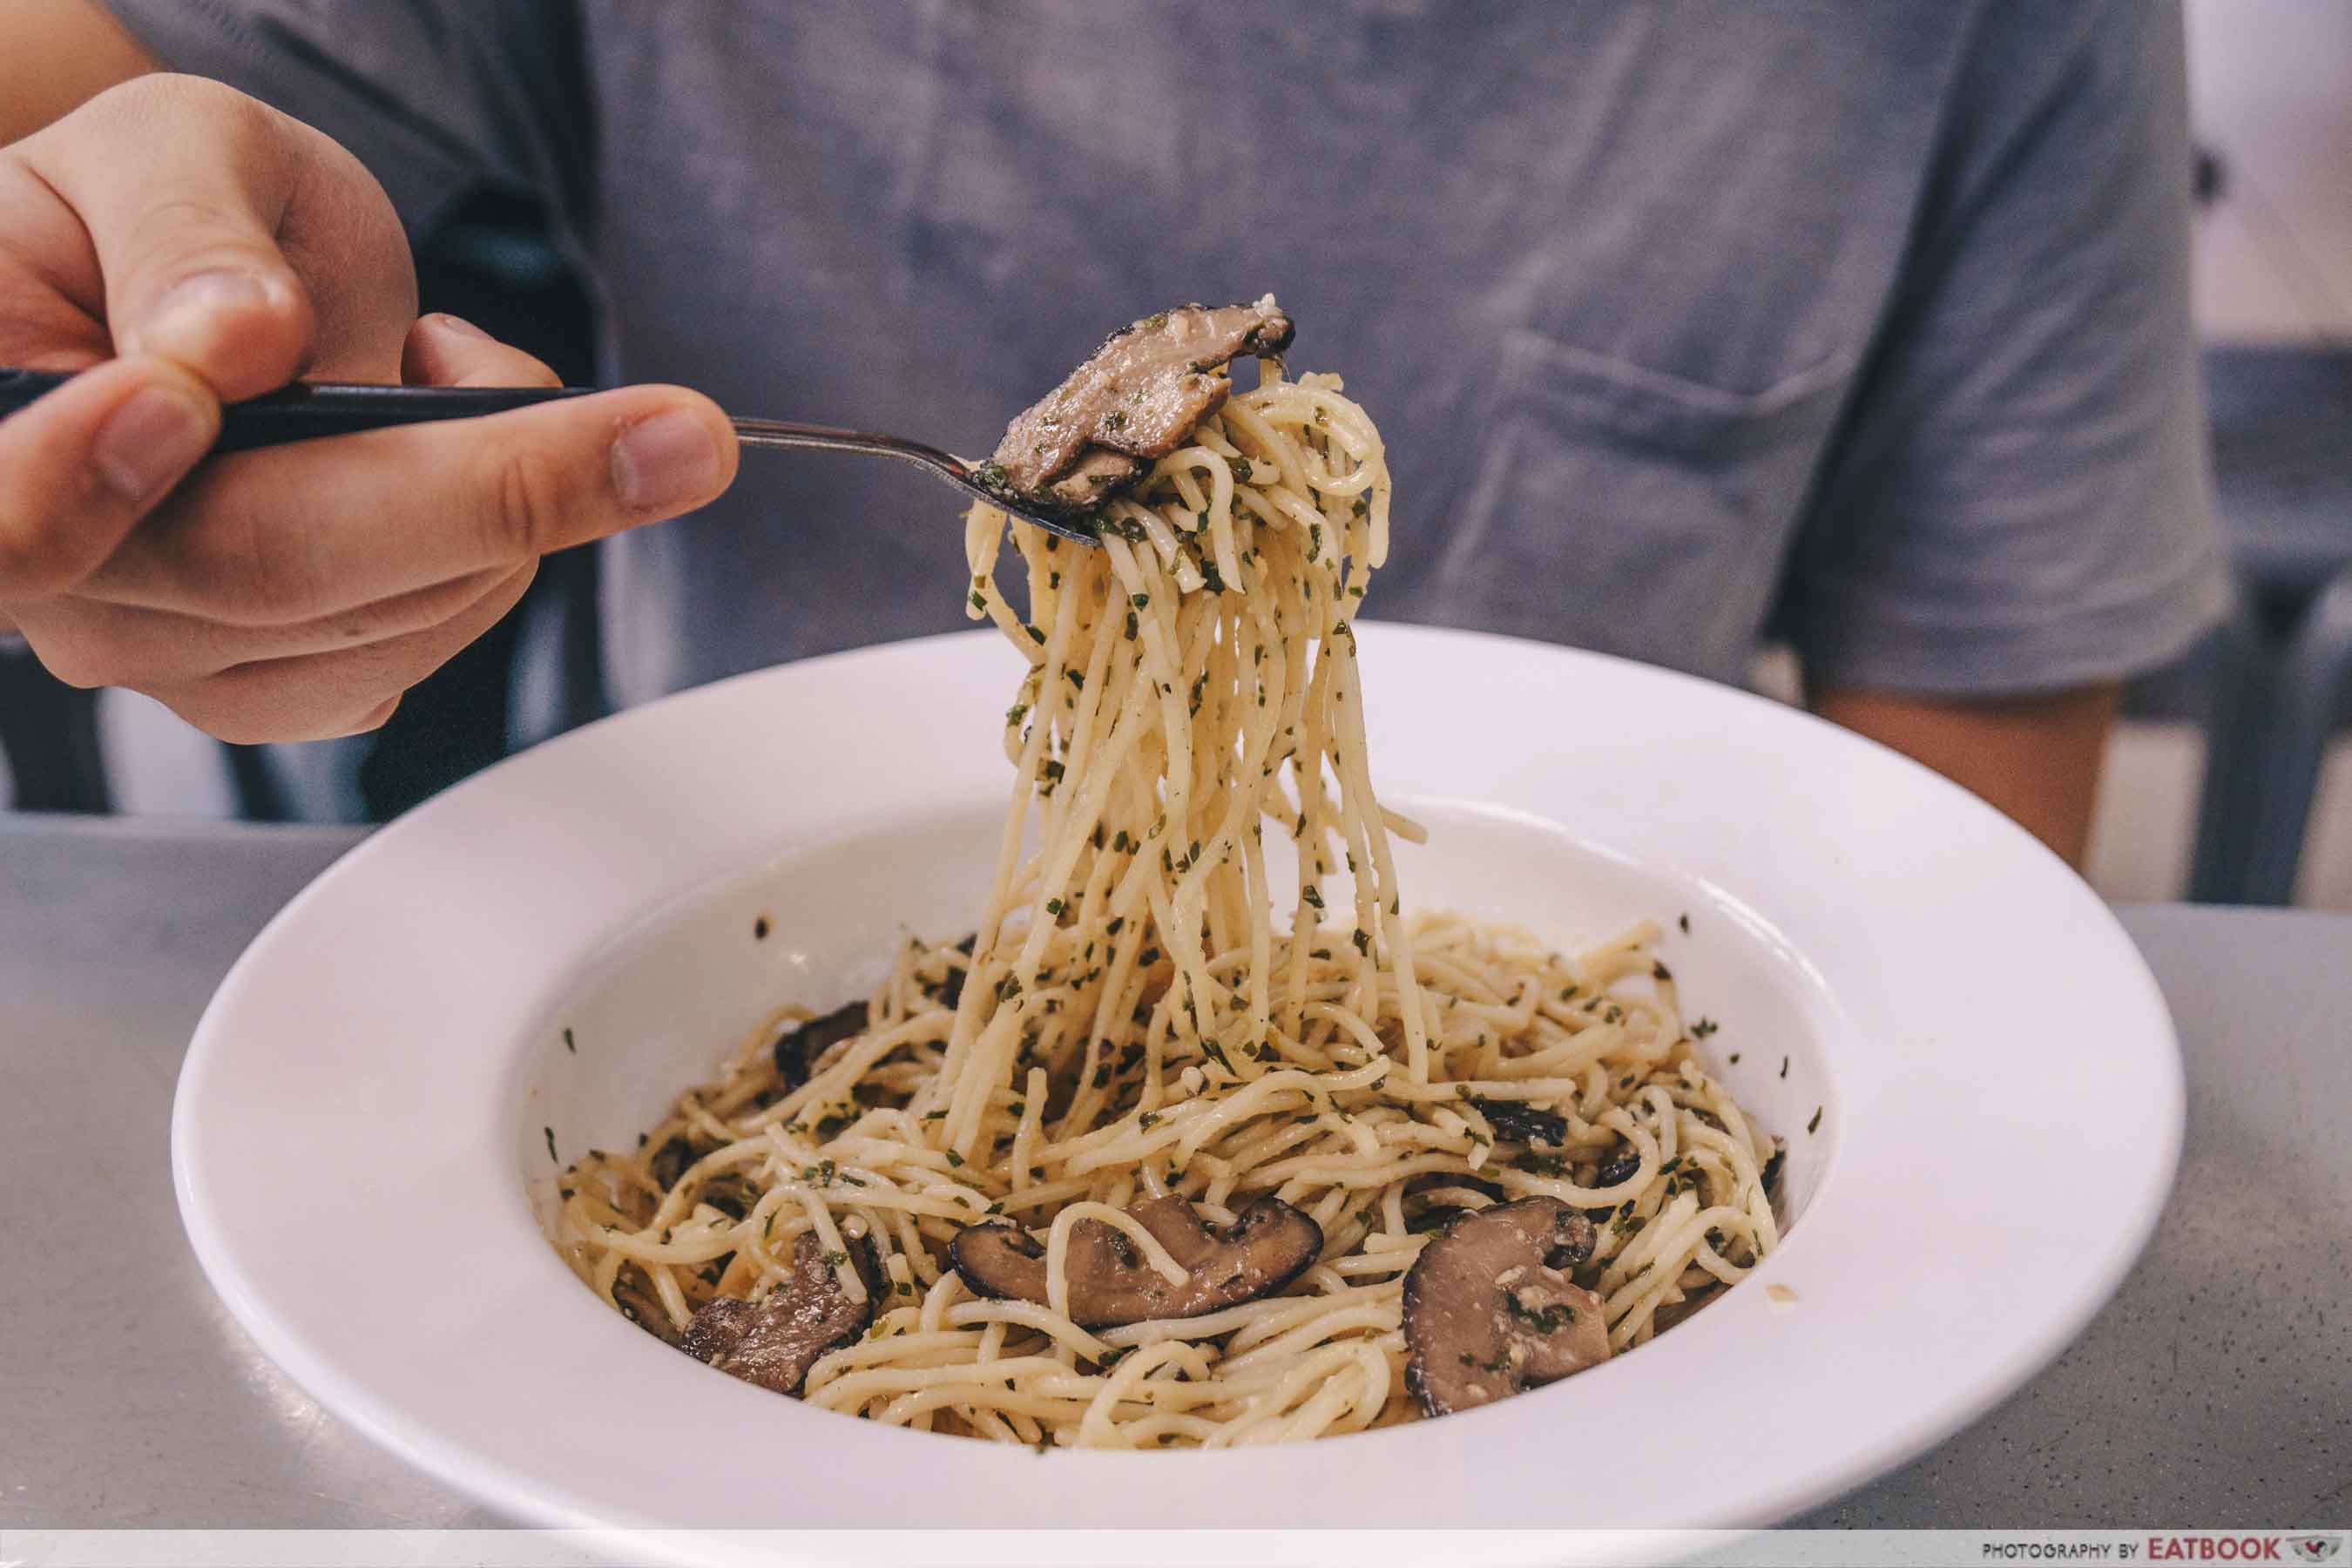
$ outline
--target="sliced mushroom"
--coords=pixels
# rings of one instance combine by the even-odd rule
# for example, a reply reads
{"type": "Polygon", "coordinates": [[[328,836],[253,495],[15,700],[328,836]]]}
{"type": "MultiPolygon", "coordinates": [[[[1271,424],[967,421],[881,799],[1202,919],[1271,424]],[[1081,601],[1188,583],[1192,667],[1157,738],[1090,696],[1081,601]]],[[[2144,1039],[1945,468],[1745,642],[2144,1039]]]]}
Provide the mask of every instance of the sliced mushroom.
{"type": "Polygon", "coordinates": [[[1047,483],[1042,494],[1058,509],[1073,511],[1089,510],[1132,484],[1141,475],[1144,465],[1139,458],[1102,447],[1088,447],[1076,458],[1067,471],[1047,483]]]}
{"type": "Polygon", "coordinates": [[[880,1275],[868,1241],[850,1241],[850,1254],[866,1288],[866,1300],[853,1301],[840,1285],[820,1238],[812,1231],[801,1233],[794,1243],[793,1274],[767,1295],[751,1300],[722,1296],[704,1304],[690,1320],[680,1348],[728,1374],[780,1393],[797,1394],[810,1367],[824,1353],[855,1340],[871,1323],[880,1275]]]}
{"type": "MultiPolygon", "coordinates": [[[[1313,1218],[1270,1196],[1258,1200],[1223,1232],[1211,1230],[1183,1196],[1170,1194],[1132,1204],[1126,1211],[1187,1271],[1183,1283],[1171,1283],[1150,1265],[1127,1235],[1098,1221],[1082,1220],[1072,1227],[1066,1262],[1070,1315],[1083,1328],[1109,1328],[1150,1320],[1194,1317],[1273,1294],[1290,1283],[1320,1255],[1324,1236],[1313,1218]]],[[[979,1295],[1046,1304],[1048,1298],[1045,1245],[1011,1223],[983,1222],[961,1229],[951,1245],[951,1258],[965,1282],[979,1295]]]]}
{"type": "Polygon", "coordinates": [[[1428,1193],[1457,1188],[1478,1193],[1496,1202],[1504,1201],[1508,1195],[1505,1187],[1498,1182],[1487,1177],[1454,1171],[1443,1171],[1424,1173],[1407,1178],[1403,1194],[1409,1200],[1428,1193]]]}
{"type": "MultiPolygon", "coordinates": [[[[959,1008],[963,989],[970,972],[968,966],[950,968],[940,982],[924,984],[924,992],[951,1012],[959,1008]]],[[[973,955],[976,941],[976,932],[951,945],[952,949],[969,959],[973,955]]]]}
{"type": "Polygon", "coordinates": [[[858,1000],[799,1025],[787,1026],[778,1037],[773,1047],[774,1060],[787,1089],[795,1089],[807,1083],[814,1063],[833,1046],[866,1029],[869,1022],[869,1004],[858,1000]]]}
{"type": "Polygon", "coordinates": [[[694,1143],[685,1136],[673,1136],[657,1150],[648,1162],[648,1172],[652,1179],[666,1193],[677,1184],[682,1174],[699,1156],[694,1143]]]}
{"type": "Polygon", "coordinates": [[[725,1171],[702,1182],[695,1195],[695,1202],[706,1204],[738,1221],[743,1219],[758,1203],[759,1193],[749,1179],[739,1171],[725,1171]]]}
{"type": "Polygon", "coordinates": [[[1483,1205],[1447,1201],[1446,1195],[1465,1190],[1477,1193],[1497,1204],[1505,1200],[1508,1194],[1499,1184],[1485,1178],[1455,1172],[1428,1173],[1408,1178],[1404,1191],[1408,1234],[1423,1234],[1442,1228],[1458,1215],[1483,1205]]]}
{"type": "Polygon", "coordinates": [[[1572,1283],[1568,1271],[1590,1258],[1595,1243],[1594,1226],[1585,1215],[1550,1197],[1533,1197],[1464,1215],[1424,1247],[1405,1278],[1402,1323],[1410,1353],[1406,1380],[1427,1415],[1441,1415],[1483,1405],[1573,1374],[1608,1358],[1611,1350],[1601,1297],[1572,1283]]]}
{"type": "Polygon", "coordinates": [[[1661,1332],[1684,1321],[1714,1300],[1719,1293],[1719,1287],[1699,1288],[1681,1301],[1663,1304],[1654,1310],[1652,1321],[1654,1331],[1661,1332]]]}
{"type": "Polygon", "coordinates": [[[614,1301],[622,1315],[672,1347],[678,1347],[682,1339],[647,1279],[635,1265],[625,1265],[614,1279],[612,1294],[614,1301]]]}
{"type": "Polygon", "coordinates": [[[1594,1179],[1595,1186],[1614,1186],[1629,1181],[1638,1171],[1641,1163],[1638,1149],[1628,1141],[1601,1160],[1597,1168],[1594,1179]]]}
{"type": "Polygon", "coordinates": [[[1013,418],[988,467],[1007,489],[1031,501],[1063,510],[1089,510],[1142,473],[1141,459],[1160,458],[1177,448],[1229,395],[1231,382],[1223,368],[1239,354],[1279,353],[1291,340],[1294,328],[1269,294],[1254,304],[1208,308],[1194,304],[1155,314],[1115,334],[1042,401],[1013,418]]]}
{"type": "Polygon", "coordinates": [[[1533,1144],[1564,1145],[1568,1136],[1568,1122],[1562,1115],[1522,1101],[1494,1100],[1473,1096],[1467,1102],[1489,1122],[1499,1139],[1533,1144]]]}

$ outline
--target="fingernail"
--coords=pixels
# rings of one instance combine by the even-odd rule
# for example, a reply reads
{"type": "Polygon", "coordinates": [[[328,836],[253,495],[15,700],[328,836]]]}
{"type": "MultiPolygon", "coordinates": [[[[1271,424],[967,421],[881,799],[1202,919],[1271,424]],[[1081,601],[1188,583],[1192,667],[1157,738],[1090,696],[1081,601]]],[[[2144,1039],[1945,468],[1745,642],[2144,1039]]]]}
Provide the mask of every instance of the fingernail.
{"type": "Polygon", "coordinates": [[[138,346],[142,346],[189,323],[197,323],[224,310],[267,304],[273,292],[261,279],[250,274],[230,270],[215,270],[192,275],[170,288],[137,329],[138,346]]]}
{"type": "Polygon", "coordinates": [[[721,479],[721,461],[718,446],[703,421],[692,414],[677,411],[653,416],[627,427],[614,446],[611,457],[614,483],[623,503],[635,510],[654,510],[691,503],[714,492],[721,479]]]}
{"type": "Polygon", "coordinates": [[[107,485],[126,500],[142,503],[170,486],[201,457],[211,440],[212,425],[205,410],[187,396],[159,387],[150,387],[134,394],[102,424],[93,444],[93,462],[107,485]]]}
{"type": "Polygon", "coordinates": [[[469,321],[450,313],[436,313],[430,318],[436,327],[467,338],[488,341],[491,335],[469,321]]]}

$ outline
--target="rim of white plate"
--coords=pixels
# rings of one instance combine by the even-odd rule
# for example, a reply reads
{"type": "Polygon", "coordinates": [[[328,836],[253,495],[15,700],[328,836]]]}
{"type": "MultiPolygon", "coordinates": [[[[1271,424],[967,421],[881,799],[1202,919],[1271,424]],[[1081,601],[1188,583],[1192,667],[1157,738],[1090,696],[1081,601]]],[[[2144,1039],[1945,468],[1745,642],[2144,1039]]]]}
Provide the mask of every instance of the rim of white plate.
{"type": "Polygon", "coordinates": [[[1835,1156],[1796,1227],[1751,1280],[1648,1348],[1577,1379],[1571,1419],[1539,1396],[1356,1437],[1239,1453],[1035,1454],[857,1423],[777,1400],[613,1325],[540,1238],[513,1163],[517,1057],[588,956],[701,890],[854,831],[1003,793],[998,714],[1014,668],[985,632],[915,640],[743,676],[619,715],[509,760],[387,826],[333,865],[268,924],[226,977],[190,1045],[173,1112],[174,1178],[187,1230],[208,1277],[267,1353],[330,1408],[421,1468],[520,1521],[585,1529],[762,1525],[1738,1527],[1780,1520],[1899,1464],[1975,1418],[2058,1353],[2110,1296],[2152,1232],[2176,1168],[2183,1115],[2179,1047],[2155,981],[2106,908],[2054,856],[1967,793],[1883,748],[1752,695],[1606,657],[1494,637],[1373,624],[1360,629],[1376,780],[1385,795],[1520,814],[1595,856],[1629,860],[1735,914],[1743,908],[1835,1004],[1835,1156]],[[1571,721],[1536,731],[1527,713],[1549,690],[1571,721]],[[838,774],[805,766],[812,735],[837,745],[838,774]],[[1794,1288],[1798,1306],[1778,1310],[1765,1284],[1794,1288]]]}

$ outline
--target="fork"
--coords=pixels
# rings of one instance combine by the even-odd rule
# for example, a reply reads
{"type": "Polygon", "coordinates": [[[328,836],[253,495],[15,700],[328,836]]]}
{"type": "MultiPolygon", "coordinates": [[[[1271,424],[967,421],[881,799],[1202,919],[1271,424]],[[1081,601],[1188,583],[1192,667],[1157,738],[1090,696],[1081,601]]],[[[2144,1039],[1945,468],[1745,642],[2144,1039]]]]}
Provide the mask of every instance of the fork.
{"type": "MultiPolygon", "coordinates": [[[[297,382],[260,396],[225,406],[222,431],[211,451],[218,455],[411,424],[477,417],[590,394],[593,388],[464,388],[297,382]]],[[[897,436],[778,420],[734,417],[731,422],[741,444],[757,448],[836,451],[887,458],[911,463],[1015,518],[1086,545],[1101,542],[1082,515],[1056,515],[990,482],[989,468],[922,443],[897,436]]],[[[72,378],[64,374],[0,367],[0,416],[21,409],[72,378]]]]}

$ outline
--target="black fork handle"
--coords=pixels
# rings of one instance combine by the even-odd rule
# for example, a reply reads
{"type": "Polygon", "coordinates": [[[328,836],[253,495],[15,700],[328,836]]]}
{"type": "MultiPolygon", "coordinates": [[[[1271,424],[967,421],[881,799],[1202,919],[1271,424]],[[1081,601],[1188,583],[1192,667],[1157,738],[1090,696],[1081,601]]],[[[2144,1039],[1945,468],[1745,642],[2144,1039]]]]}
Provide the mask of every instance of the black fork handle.
{"type": "MultiPolygon", "coordinates": [[[[211,451],[218,455],[398,426],[483,416],[589,394],[590,388],[506,388],[425,387],[354,384],[298,383],[225,408],[221,433],[211,451]]],[[[0,367],[0,417],[20,410],[72,379],[70,375],[0,367]]]]}
{"type": "MultiPolygon", "coordinates": [[[[588,395],[593,388],[442,388],[352,384],[298,383],[226,407],[213,454],[231,453],[398,426],[478,417],[588,395]]],[[[1042,529],[1088,546],[1099,546],[1099,535],[1089,522],[982,483],[975,464],[905,437],[783,421],[740,418],[732,423],[745,447],[839,451],[886,457],[919,465],[962,490],[1042,529]]],[[[71,379],[70,375],[0,367],[0,418],[24,408],[71,379]]]]}

